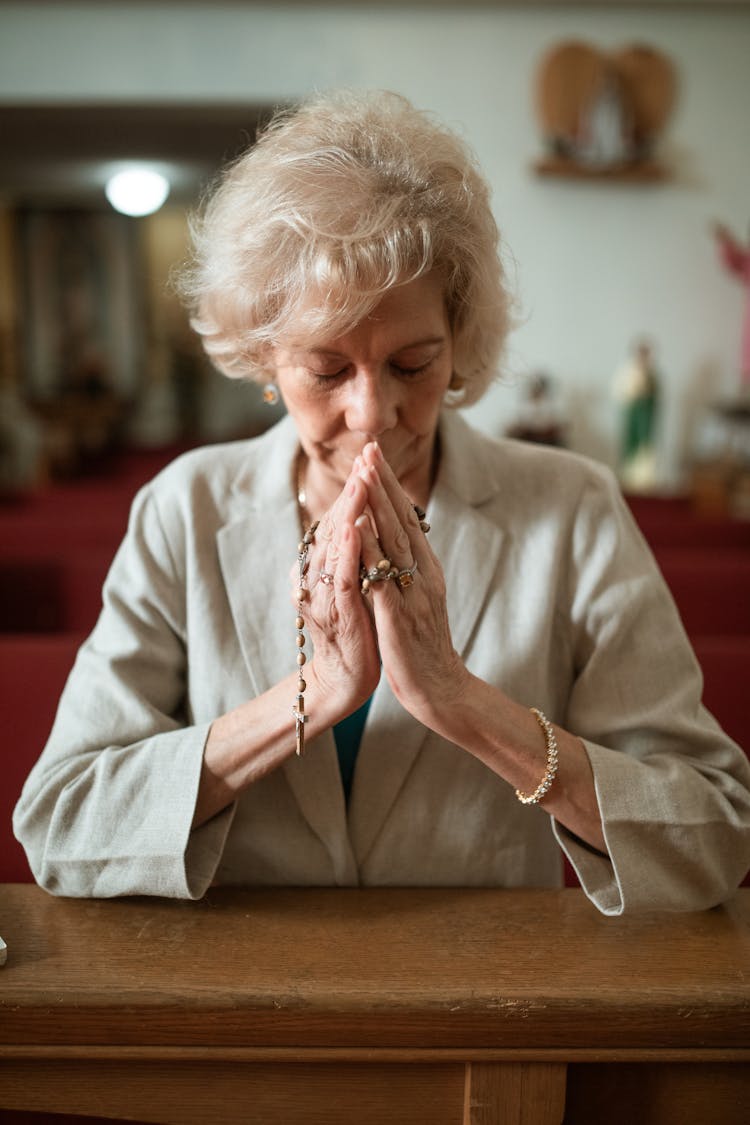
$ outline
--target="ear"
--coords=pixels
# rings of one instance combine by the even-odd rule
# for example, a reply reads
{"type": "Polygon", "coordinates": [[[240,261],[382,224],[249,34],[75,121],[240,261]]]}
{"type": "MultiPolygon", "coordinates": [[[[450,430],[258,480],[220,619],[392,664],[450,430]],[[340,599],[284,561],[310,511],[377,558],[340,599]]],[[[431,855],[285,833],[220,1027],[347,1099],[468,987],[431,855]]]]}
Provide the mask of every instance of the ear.
{"type": "Polygon", "coordinates": [[[455,408],[461,406],[464,402],[466,390],[466,378],[454,370],[444,396],[444,402],[447,407],[455,408]]]}

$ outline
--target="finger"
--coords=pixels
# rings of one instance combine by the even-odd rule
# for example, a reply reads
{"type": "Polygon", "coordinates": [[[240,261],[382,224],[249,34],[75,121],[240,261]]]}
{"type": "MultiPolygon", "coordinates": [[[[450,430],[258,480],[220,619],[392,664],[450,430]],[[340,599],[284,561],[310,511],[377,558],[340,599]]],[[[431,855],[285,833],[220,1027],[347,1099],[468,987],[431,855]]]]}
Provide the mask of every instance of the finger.
{"type": "Polygon", "coordinates": [[[355,521],[355,527],[359,535],[361,559],[365,568],[369,570],[377,567],[378,562],[383,558],[383,549],[373,530],[371,522],[367,515],[363,514],[355,521]]]}
{"type": "Polygon", "coordinates": [[[400,590],[412,585],[418,568],[416,563],[412,562],[404,566],[385,556],[380,542],[373,532],[369,518],[364,514],[357,521],[355,527],[359,533],[363,566],[361,586],[362,593],[367,594],[375,586],[383,590],[383,596],[392,597],[400,590]],[[390,595],[385,594],[385,587],[392,587],[394,592],[390,595]]]}
{"type": "Polygon", "coordinates": [[[363,512],[367,503],[367,493],[365,487],[354,467],[341,492],[332,506],[322,517],[316,532],[311,553],[311,585],[321,580],[328,585],[328,576],[335,574],[341,549],[341,531],[347,525],[352,526],[357,517],[363,512]]]}
{"type": "Polygon", "coordinates": [[[414,557],[420,557],[423,562],[434,559],[434,555],[426,540],[426,531],[430,529],[428,523],[423,526],[424,512],[418,512],[385,459],[378,443],[374,442],[366,445],[362,456],[363,464],[372,465],[377,469],[379,481],[392,506],[398,520],[408,535],[414,557]]]}
{"type": "Polygon", "coordinates": [[[355,529],[358,534],[360,545],[360,555],[362,562],[362,569],[360,590],[363,594],[368,595],[376,583],[379,587],[390,585],[390,581],[381,581],[375,577],[380,574],[384,576],[394,568],[391,560],[384,557],[383,549],[374,532],[371,521],[368,515],[364,514],[356,520],[355,529]]]}
{"type": "Polygon", "coordinates": [[[362,607],[359,595],[361,540],[358,531],[352,523],[345,523],[341,529],[338,558],[333,580],[336,599],[340,609],[345,612],[355,604],[358,610],[362,607]]]}
{"type": "Polygon", "coordinates": [[[396,498],[396,507],[386,491],[378,469],[373,466],[365,466],[362,471],[361,476],[367,486],[367,494],[383,553],[400,569],[411,566],[418,556],[417,552],[423,549],[424,536],[420,529],[411,504],[401,491],[403,502],[396,498]]]}
{"type": "Polygon", "coordinates": [[[320,575],[321,582],[336,592],[337,597],[347,596],[358,587],[360,563],[358,535],[353,534],[354,521],[362,512],[366,495],[362,481],[357,481],[349,499],[350,503],[344,507],[344,517],[339,516],[336,521],[335,533],[326,545],[323,570],[320,575]]]}

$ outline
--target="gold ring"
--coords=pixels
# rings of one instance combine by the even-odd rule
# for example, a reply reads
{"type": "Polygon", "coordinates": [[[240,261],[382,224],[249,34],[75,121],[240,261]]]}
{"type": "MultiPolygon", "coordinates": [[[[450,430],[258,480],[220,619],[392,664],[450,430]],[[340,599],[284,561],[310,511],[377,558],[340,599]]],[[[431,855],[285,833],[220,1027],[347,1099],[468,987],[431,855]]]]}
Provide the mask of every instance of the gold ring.
{"type": "Polygon", "coordinates": [[[415,561],[412,567],[403,569],[395,575],[396,580],[400,588],[404,589],[412,585],[414,581],[414,576],[417,570],[417,562],[415,561]]]}

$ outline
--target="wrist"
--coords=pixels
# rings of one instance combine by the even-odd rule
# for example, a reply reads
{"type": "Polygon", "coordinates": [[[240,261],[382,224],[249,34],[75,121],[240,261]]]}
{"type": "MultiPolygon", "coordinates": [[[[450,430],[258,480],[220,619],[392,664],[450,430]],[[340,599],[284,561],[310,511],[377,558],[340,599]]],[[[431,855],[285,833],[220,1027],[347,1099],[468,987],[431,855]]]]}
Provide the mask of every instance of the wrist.
{"type": "Polygon", "coordinates": [[[317,674],[314,659],[306,667],[306,678],[305,704],[308,714],[307,735],[312,738],[329,729],[344,718],[358,709],[371,695],[377,682],[368,690],[360,684],[358,691],[353,689],[358,686],[342,670],[334,682],[317,674]]]}
{"type": "MultiPolygon", "coordinates": [[[[454,658],[449,668],[439,675],[427,675],[416,700],[399,699],[403,706],[408,710],[423,724],[450,741],[458,742],[463,720],[459,717],[464,708],[475,678],[468,670],[455,652],[454,658]]],[[[398,689],[393,692],[399,697],[398,689]]]]}

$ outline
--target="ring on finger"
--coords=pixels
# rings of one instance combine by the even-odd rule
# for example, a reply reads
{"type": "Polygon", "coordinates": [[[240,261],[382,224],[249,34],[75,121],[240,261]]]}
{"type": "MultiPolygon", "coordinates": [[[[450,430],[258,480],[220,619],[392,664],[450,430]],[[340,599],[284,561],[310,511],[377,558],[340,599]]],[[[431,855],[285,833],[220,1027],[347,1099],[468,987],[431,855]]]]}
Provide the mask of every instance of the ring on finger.
{"type": "Polygon", "coordinates": [[[410,568],[404,568],[395,575],[395,578],[400,588],[405,589],[412,585],[414,581],[414,576],[418,567],[416,559],[410,568]]]}
{"type": "Polygon", "coordinates": [[[417,562],[415,561],[412,566],[400,570],[392,564],[390,559],[385,558],[380,560],[377,566],[369,569],[362,567],[360,572],[361,592],[366,595],[374,582],[396,580],[402,589],[413,584],[414,576],[417,570],[417,562]]]}
{"type": "Polygon", "coordinates": [[[398,572],[391,562],[387,557],[383,557],[379,561],[376,566],[368,569],[362,564],[360,571],[361,593],[367,594],[373,582],[386,581],[396,576],[398,572]]]}
{"type": "Polygon", "coordinates": [[[381,581],[386,581],[396,577],[398,573],[398,569],[394,566],[389,558],[383,556],[374,567],[368,569],[363,565],[360,570],[360,579],[369,583],[381,581]]]}

